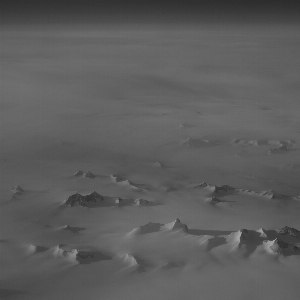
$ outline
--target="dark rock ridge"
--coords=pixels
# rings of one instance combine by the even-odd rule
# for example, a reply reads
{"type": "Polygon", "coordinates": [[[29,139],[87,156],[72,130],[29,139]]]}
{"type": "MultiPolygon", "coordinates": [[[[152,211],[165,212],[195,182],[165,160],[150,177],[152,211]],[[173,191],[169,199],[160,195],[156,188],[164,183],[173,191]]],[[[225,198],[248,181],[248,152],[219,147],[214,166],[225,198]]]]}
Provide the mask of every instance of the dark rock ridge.
{"type": "Polygon", "coordinates": [[[172,230],[181,229],[185,232],[187,233],[188,232],[188,228],[186,224],[181,223],[180,219],[178,218],[177,217],[173,223],[172,230]]]}
{"type": "Polygon", "coordinates": [[[15,186],[10,190],[15,194],[13,195],[18,195],[23,193],[25,191],[18,185],[16,186],[15,186]]]}
{"type": "Polygon", "coordinates": [[[188,138],[187,140],[182,143],[182,146],[189,148],[193,148],[192,149],[204,147],[216,145],[216,143],[212,143],[212,142],[206,139],[196,138],[188,138]]]}
{"type": "Polygon", "coordinates": [[[281,199],[290,198],[290,197],[279,193],[273,190],[267,190],[269,191],[264,191],[257,193],[257,194],[261,196],[265,196],[271,199],[281,199]]]}
{"type": "Polygon", "coordinates": [[[160,231],[160,230],[163,225],[164,224],[150,222],[146,224],[139,227],[140,231],[141,234],[152,233],[152,232],[156,232],[160,231]]]}
{"type": "Polygon", "coordinates": [[[210,186],[205,182],[203,182],[195,186],[193,187],[195,188],[202,188],[210,186]]]}
{"type": "Polygon", "coordinates": [[[192,187],[195,188],[207,188],[205,187],[212,189],[213,193],[218,194],[218,193],[231,192],[235,191],[236,192],[240,192],[255,195],[262,196],[266,197],[270,199],[292,199],[299,200],[300,196],[291,196],[282,194],[277,192],[273,190],[259,191],[255,191],[238,188],[235,188],[228,185],[224,185],[220,186],[208,184],[205,182],[203,182],[199,184],[192,187]]]}
{"type": "Polygon", "coordinates": [[[296,245],[285,242],[283,242],[280,238],[276,238],[273,242],[272,246],[270,248],[273,252],[279,254],[279,255],[283,255],[285,256],[297,253],[300,253],[300,250],[296,245]]]}
{"type": "Polygon", "coordinates": [[[132,182],[127,179],[123,177],[118,175],[112,175],[114,174],[110,175],[111,178],[114,183],[118,183],[129,187],[137,188],[139,187],[135,186],[132,182]]]}
{"type": "Polygon", "coordinates": [[[289,150],[287,146],[285,145],[281,145],[281,146],[276,148],[272,148],[268,150],[268,154],[278,154],[286,152],[289,150]]]}
{"type": "Polygon", "coordinates": [[[126,179],[119,175],[113,174],[110,175],[110,176],[113,182],[117,183],[120,182],[126,181],[126,179]]]}
{"type": "Polygon", "coordinates": [[[220,186],[214,186],[214,191],[212,192],[216,193],[223,192],[233,191],[236,189],[228,185],[221,185],[223,186],[218,187],[220,186]]]}
{"type": "Polygon", "coordinates": [[[251,140],[239,139],[235,139],[234,141],[233,139],[233,144],[245,146],[256,146],[273,145],[277,145],[279,148],[283,146],[292,146],[297,142],[293,140],[269,140],[265,139],[251,140]]]}
{"type": "Polygon", "coordinates": [[[81,261],[79,260],[88,259],[94,258],[94,254],[86,252],[80,251],[79,250],[76,256],[76,260],[81,261]]]}
{"type": "Polygon", "coordinates": [[[267,140],[249,140],[239,139],[235,139],[233,142],[233,144],[240,145],[251,146],[255,146],[268,145],[269,143],[269,141],[267,140]]]}
{"type": "Polygon", "coordinates": [[[87,207],[89,203],[94,203],[98,201],[103,201],[104,199],[104,197],[94,191],[94,192],[91,193],[85,196],[82,195],[78,193],[76,193],[68,197],[68,198],[65,202],[65,204],[71,206],[71,207],[77,204],[84,207],[87,207]]]}
{"type": "Polygon", "coordinates": [[[246,229],[242,229],[240,230],[241,232],[240,240],[243,241],[247,240],[248,230],[246,229]]]}
{"type": "Polygon", "coordinates": [[[211,198],[207,198],[206,201],[212,205],[215,205],[222,202],[226,202],[219,199],[216,197],[209,197],[211,198]]]}
{"type": "Polygon", "coordinates": [[[135,204],[138,205],[148,205],[152,203],[150,201],[143,199],[139,198],[135,200],[135,204]]]}
{"type": "Polygon", "coordinates": [[[88,259],[93,259],[95,254],[84,251],[82,251],[75,249],[67,250],[63,250],[62,248],[58,247],[59,251],[61,248],[62,253],[63,256],[70,257],[75,257],[75,258],[78,262],[82,262],[80,261],[88,259]]]}
{"type": "Polygon", "coordinates": [[[121,204],[124,200],[121,198],[119,197],[115,199],[115,204],[121,204]]]}
{"type": "Polygon", "coordinates": [[[286,226],[277,230],[276,231],[280,234],[285,235],[289,235],[293,237],[300,238],[300,231],[296,229],[291,227],[286,226]]]}
{"type": "Polygon", "coordinates": [[[96,176],[91,172],[89,171],[85,172],[80,170],[73,175],[76,177],[80,177],[91,178],[95,178],[96,176]]]}
{"type": "Polygon", "coordinates": [[[166,224],[163,224],[150,222],[146,224],[141,226],[134,229],[131,233],[144,234],[152,233],[162,231],[177,230],[181,230],[187,233],[188,233],[188,228],[186,224],[181,223],[181,222],[177,217],[174,221],[166,224]]]}

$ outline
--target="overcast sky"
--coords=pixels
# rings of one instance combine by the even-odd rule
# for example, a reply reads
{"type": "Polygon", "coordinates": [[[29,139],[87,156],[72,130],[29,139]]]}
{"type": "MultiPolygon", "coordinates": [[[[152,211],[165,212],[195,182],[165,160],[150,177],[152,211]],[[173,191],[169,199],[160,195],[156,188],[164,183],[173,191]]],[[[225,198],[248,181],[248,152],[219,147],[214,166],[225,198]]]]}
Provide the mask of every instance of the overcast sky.
{"type": "Polygon", "coordinates": [[[273,22],[278,24],[282,22],[295,23],[299,22],[300,16],[300,1],[288,0],[198,0],[102,0],[95,1],[85,0],[57,0],[47,1],[29,0],[23,1],[19,0],[1,0],[1,23],[16,23],[20,24],[43,23],[83,23],[88,22],[92,23],[129,22],[203,22],[273,22]]]}

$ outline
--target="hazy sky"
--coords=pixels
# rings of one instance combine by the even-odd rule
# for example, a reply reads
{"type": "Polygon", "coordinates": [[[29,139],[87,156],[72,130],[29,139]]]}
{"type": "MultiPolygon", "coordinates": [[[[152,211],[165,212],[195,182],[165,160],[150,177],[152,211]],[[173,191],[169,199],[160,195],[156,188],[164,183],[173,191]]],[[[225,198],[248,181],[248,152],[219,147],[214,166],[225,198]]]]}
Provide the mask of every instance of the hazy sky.
{"type": "Polygon", "coordinates": [[[300,1],[288,0],[198,0],[133,0],[100,0],[96,1],[82,0],[56,0],[48,1],[28,0],[24,1],[12,0],[1,0],[1,22],[4,23],[30,24],[35,23],[80,23],[91,22],[89,23],[132,22],[209,22],[273,22],[277,23],[286,22],[293,23],[298,22],[300,8],[300,1]]]}

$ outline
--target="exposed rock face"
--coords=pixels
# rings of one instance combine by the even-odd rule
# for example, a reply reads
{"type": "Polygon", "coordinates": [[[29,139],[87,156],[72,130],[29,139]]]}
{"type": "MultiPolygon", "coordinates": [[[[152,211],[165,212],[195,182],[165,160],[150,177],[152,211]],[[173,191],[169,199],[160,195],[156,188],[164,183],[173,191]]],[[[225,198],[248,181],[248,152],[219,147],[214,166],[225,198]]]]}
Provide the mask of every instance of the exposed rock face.
{"type": "Polygon", "coordinates": [[[248,233],[250,232],[246,229],[242,229],[235,232],[230,233],[227,237],[226,235],[226,241],[234,246],[240,246],[246,242],[248,238],[248,233]]]}
{"type": "Polygon", "coordinates": [[[91,172],[90,171],[84,172],[80,170],[73,175],[76,177],[80,177],[91,178],[95,178],[96,176],[91,172]]]}
{"type": "Polygon", "coordinates": [[[115,199],[115,204],[119,204],[124,200],[122,198],[119,198],[115,199]]]}
{"type": "Polygon", "coordinates": [[[139,198],[135,200],[135,204],[138,205],[149,205],[150,203],[150,201],[143,199],[139,198]]]}
{"type": "Polygon", "coordinates": [[[138,257],[137,256],[129,255],[131,254],[126,254],[124,257],[124,263],[128,265],[129,268],[132,268],[136,270],[134,271],[141,272],[145,272],[146,270],[145,268],[148,266],[146,262],[138,257]]]}
{"type": "Polygon", "coordinates": [[[197,188],[200,187],[198,188],[203,188],[209,186],[206,182],[203,182],[193,187],[197,188]]]}
{"type": "Polygon", "coordinates": [[[162,224],[150,222],[146,224],[139,227],[141,235],[142,234],[150,233],[152,232],[156,232],[160,231],[162,224]]]}
{"type": "Polygon", "coordinates": [[[23,193],[24,191],[19,185],[18,186],[14,186],[11,190],[14,194],[14,195],[18,195],[23,193]]]}
{"type": "Polygon", "coordinates": [[[89,203],[94,203],[98,201],[103,201],[104,198],[101,195],[94,191],[94,192],[85,196],[82,195],[78,193],[69,196],[65,203],[67,205],[71,206],[71,207],[77,204],[84,207],[87,207],[89,203]]]}
{"type": "Polygon", "coordinates": [[[52,251],[53,255],[56,257],[65,257],[75,262],[76,261],[80,263],[84,260],[89,259],[93,259],[95,254],[84,251],[76,250],[78,249],[65,250],[60,246],[62,245],[57,245],[59,246],[54,247],[52,251]]]}
{"type": "Polygon", "coordinates": [[[214,191],[215,193],[224,192],[233,191],[236,189],[228,185],[221,185],[223,186],[218,187],[220,186],[216,186],[214,187],[214,191]]]}
{"type": "Polygon", "coordinates": [[[183,145],[181,146],[188,148],[194,149],[198,148],[207,147],[217,146],[221,144],[220,141],[212,141],[207,139],[195,138],[189,138],[181,144],[183,145]]]}
{"type": "Polygon", "coordinates": [[[289,246],[289,244],[282,241],[277,238],[276,238],[273,243],[273,244],[270,248],[273,252],[278,254],[280,255],[284,255],[284,249],[287,249],[289,246]]]}
{"type": "Polygon", "coordinates": [[[73,249],[71,250],[63,250],[62,255],[68,258],[77,260],[77,255],[78,257],[79,251],[77,249],[73,249]]]}
{"type": "Polygon", "coordinates": [[[268,152],[268,154],[278,154],[286,152],[289,150],[287,146],[286,145],[282,145],[279,147],[275,148],[271,148],[268,152]]]}
{"type": "Polygon", "coordinates": [[[209,197],[211,198],[207,198],[206,201],[207,202],[212,205],[215,205],[222,202],[225,202],[221,200],[216,197],[209,197]]]}
{"type": "Polygon", "coordinates": [[[261,228],[258,230],[257,231],[260,235],[261,238],[267,238],[267,234],[265,230],[266,229],[261,228]]]}
{"type": "Polygon", "coordinates": [[[114,183],[125,181],[126,179],[118,175],[112,174],[110,176],[113,182],[116,182],[114,183]]]}
{"type": "Polygon", "coordinates": [[[95,178],[96,176],[92,173],[89,171],[85,173],[84,176],[84,177],[89,178],[95,178]]]}
{"type": "Polygon", "coordinates": [[[71,230],[71,226],[69,225],[65,225],[64,224],[63,229],[67,230],[71,230]]]}
{"type": "Polygon", "coordinates": [[[241,229],[241,232],[240,241],[244,241],[247,240],[248,230],[246,229],[241,229]]]}
{"type": "Polygon", "coordinates": [[[131,232],[131,233],[138,234],[145,234],[157,232],[162,231],[181,230],[187,233],[188,232],[188,228],[186,224],[181,223],[179,219],[177,218],[175,221],[165,224],[156,223],[150,222],[146,224],[136,228],[132,231],[131,232]]]}
{"type": "Polygon", "coordinates": [[[276,238],[275,240],[270,243],[272,243],[269,249],[278,254],[279,255],[284,255],[284,256],[296,254],[300,254],[300,249],[295,245],[290,243],[284,242],[279,238],[276,238]]]}
{"type": "Polygon", "coordinates": [[[176,219],[175,220],[172,225],[172,230],[181,229],[185,232],[188,232],[188,228],[186,224],[181,223],[181,222],[178,218],[176,219]]]}
{"type": "Polygon", "coordinates": [[[289,235],[293,237],[300,238],[300,231],[296,229],[291,227],[286,226],[282,228],[277,230],[277,232],[283,235],[289,235]]]}
{"type": "Polygon", "coordinates": [[[263,191],[258,193],[259,196],[263,196],[267,197],[271,199],[286,199],[290,197],[285,195],[284,195],[277,192],[273,190],[269,190],[267,191],[263,191]]]}
{"type": "Polygon", "coordinates": [[[75,173],[74,174],[75,177],[83,176],[84,172],[80,170],[75,173]]]}
{"type": "Polygon", "coordinates": [[[28,253],[31,254],[42,252],[43,252],[47,250],[48,250],[48,248],[41,246],[31,245],[30,244],[27,248],[28,253]]]}
{"type": "Polygon", "coordinates": [[[94,254],[80,251],[79,250],[76,256],[76,259],[80,261],[81,260],[94,258],[94,254]]]}
{"type": "Polygon", "coordinates": [[[268,141],[266,140],[249,140],[239,139],[235,139],[233,142],[233,144],[247,146],[253,146],[268,145],[268,141]]]}
{"type": "Polygon", "coordinates": [[[269,191],[263,191],[259,193],[257,193],[261,196],[265,196],[271,199],[274,199],[275,197],[275,193],[271,190],[269,191]]]}
{"type": "MultiPolygon", "coordinates": [[[[294,140],[287,140],[283,141],[277,140],[271,140],[263,139],[253,140],[235,139],[233,142],[233,144],[245,146],[257,146],[272,145],[276,145],[280,147],[285,146],[296,144],[294,140]]],[[[277,149],[279,149],[278,148],[274,148],[277,149]]]]}

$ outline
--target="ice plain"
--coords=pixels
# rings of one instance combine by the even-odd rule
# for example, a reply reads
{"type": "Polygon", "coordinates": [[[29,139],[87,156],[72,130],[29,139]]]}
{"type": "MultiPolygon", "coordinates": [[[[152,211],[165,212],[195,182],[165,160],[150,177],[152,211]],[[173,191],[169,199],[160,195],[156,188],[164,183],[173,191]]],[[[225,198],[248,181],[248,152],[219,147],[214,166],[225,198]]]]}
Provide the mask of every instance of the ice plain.
{"type": "Polygon", "coordinates": [[[290,228],[300,230],[300,108],[299,93],[300,63],[299,59],[300,47],[299,29],[291,27],[230,27],[220,28],[200,26],[189,28],[85,28],[81,29],[63,28],[54,29],[22,28],[1,30],[1,190],[0,244],[1,250],[0,299],[48,300],[111,299],[204,299],[297,299],[299,294],[300,256],[300,234],[290,228]]]}

